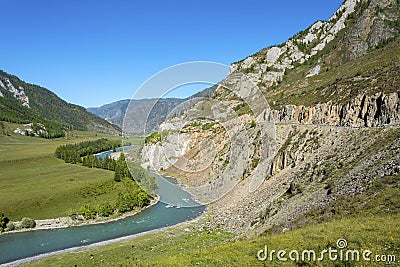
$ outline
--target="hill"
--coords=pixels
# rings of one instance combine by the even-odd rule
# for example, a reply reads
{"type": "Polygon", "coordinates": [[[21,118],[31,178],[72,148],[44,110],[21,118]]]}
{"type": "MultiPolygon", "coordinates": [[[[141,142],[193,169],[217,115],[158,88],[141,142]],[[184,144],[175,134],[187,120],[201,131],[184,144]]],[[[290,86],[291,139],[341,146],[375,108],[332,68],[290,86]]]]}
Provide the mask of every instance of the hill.
{"type": "Polygon", "coordinates": [[[57,136],[66,129],[87,130],[111,133],[117,133],[120,131],[117,127],[98,117],[86,111],[86,109],[80,106],[68,103],[49,90],[45,88],[25,82],[15,76],[0,70],[0,120],[10,122],[22,124],[29,124],[34,123],[47,136],[57,136]]]}

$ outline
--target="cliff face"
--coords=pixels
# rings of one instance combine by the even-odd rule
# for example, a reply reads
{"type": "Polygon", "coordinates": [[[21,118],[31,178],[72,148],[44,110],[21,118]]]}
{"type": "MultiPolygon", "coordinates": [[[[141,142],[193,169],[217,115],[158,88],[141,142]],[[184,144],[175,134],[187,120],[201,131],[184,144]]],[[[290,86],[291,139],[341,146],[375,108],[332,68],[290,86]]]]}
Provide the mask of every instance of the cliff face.
{"type": "Polygon", "coordinates": [[[345,34],[338,46],[338,51],[337,55],[341,53],[345,53],[345,57],[349,59],[354,59],[367,53],[369,49],[376,47],[399,35],[399,19],[400,15],[399,8],[399,2],[394,0],[371,0],[367,1],[361,1],[358,13],[356,14],[357,18],[352,26],[345,34]]]}
{"type": "Polygon", "coordinates": [[[279,46],[267,48],[242,61],[232,64],[230,74],[219,86],[210,100],[201,101],[177,117],[166,121],[161,127],[165,131],[161,141],[146,144],[143,151],[143,165],[175,175],[188,187],[210,184],[207,192],[214,194],[210,206],[211,224],[231,231],[243,233],[261,233],[267,230],[298,227],[308,214],[327,207],[342,196],[354,196],[364,194],[378,178],[400,175],[400,90],[398,77],[400,77],[399,41],[395,37],[399,35],[398,15],[400,6],[397,1],[389,0],[352,1],[347,0],[327,22],[319,22],[279,46]],[[215,190],[226,186],[229,190],[215,190]]]}
{"type": "Polygon", "coordinates": [[[370,96],[364,95],[354,97],[351,101],[346,104],[333,104],[329,102],[310,107],[291,105],[286,105],[280,110],[274,110],[273,113],[275,123],[307,124],[355,127],[367,127],[396,126],[400,125],[400,92],[397,92],[388,94],[380,93],[370,96]]]}

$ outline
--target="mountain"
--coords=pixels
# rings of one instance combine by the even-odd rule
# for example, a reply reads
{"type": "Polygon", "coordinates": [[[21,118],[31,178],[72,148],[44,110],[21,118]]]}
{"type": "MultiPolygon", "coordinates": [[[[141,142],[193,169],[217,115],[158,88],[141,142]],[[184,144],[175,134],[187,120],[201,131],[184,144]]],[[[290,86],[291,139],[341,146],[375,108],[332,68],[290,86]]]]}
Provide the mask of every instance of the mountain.
{"type": "Polygon", "coordinates": [[[86,110],[100,117],[121,128],[123,127],[124,118],[128,109],[130,114],[134,114],[135,116],[130,116],[130,121],[126,120],[126,125],[125,129],[129,128],[130,132],[133,133],[141,134],[145,132],[148,133],[158,129],[159,125],[165,121],[168,117],[182,112],[186,109],[193,105],[198,101],[203,98],[211,97],[216,89],[216,86],[212,86],[184,99],[175,98],[145,99],[122,100],[118,101],[98,107],[91,107],[86,110]],[[146,129],[144,131],[144,124],[146,129]]]}
{"type": "MultiPolygon", "coordinates": [[[[349,215],[367,208],[370,200],[382,197],[390,202],[399,197],[400,168],[400,2],[396,0],[346,0],[328,21],[318,21],[307,29],[297,34],[281,45],[269,47],[231,65],[230,74],[216,89],[211,101],[206,99],[198,102],[177,116],[172,117],[160,125],[160,133],[153,133],[151,138],[147,138],[142,153],[142,167],[163,171],[175,177],[203,202],[209,203],[209,223],[215,227],[242,234],[251,235],[267,232],[278,232],[349,215]]],[[[396,210],[378,211],[378,207],[374,212],[390,214],[396,210]]]]}
{"type": "Polygon", "coordinates": [[[115,126],[100,118],[86,111],[86,109],[80,106],[68,103],[49,90],[39,86],[22,81],[16,76],[12,75],[0,70],[0,120],[5,121],[23,124],[28,124],[35,123],[35,125],[41,125],[41,129],[46,129],[48,137],[60,135],[65,129],[88,130],[119,134],[120,130],[115,126]]]}
{"type": "Polygon", "coordinates": [[[127,100],[122,100],[118,101],[108,104],[106,104],[100,107],[91,107],[87,108],[87,111],[95,115],[104,119],[113,124],[118,126],[118,127],[122,128],[122,124],[124,116],[125,116],[125,112],[129,104],[130,100],[126,99],[127,100]]]}
{"type": "Polygon", "coordinates": [[[123,128],[124,117],[128,108],[137,115],[133,121],[125,122],[130,124],[131,133],[142,134],[145,132],[144,127],[146,127],[146,132],[150,132],[157,129],[159,125],[163,122],[171,111],[184,101],[184,99],[170,98],[158,99],[122,100],[98,107],[88,108],[88,111],[100,117],[121,128],[123,128]]]}

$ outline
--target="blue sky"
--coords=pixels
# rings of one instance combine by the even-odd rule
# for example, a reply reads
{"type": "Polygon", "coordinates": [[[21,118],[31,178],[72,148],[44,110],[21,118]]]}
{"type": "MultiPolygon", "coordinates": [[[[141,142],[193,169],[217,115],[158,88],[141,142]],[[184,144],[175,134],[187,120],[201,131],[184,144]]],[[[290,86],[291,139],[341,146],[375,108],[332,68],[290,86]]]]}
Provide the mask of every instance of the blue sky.
{"type": "MultiPolygon", "coordinates": [[[[197,1],[140,1],[116,0],[112,1],[90,0],[1,0],[0,69],[15,75],[28,82],[38,84],[51,90],[67,101],[87,107],[100,105],[122,99],[131,98],[137,88],[151,76],[161,70],[176,64],[191,61],[210,61],[229,64],[250,55],[267,46],[280,43],[309,26],[318,19],[327,20],[341,4],[343,0],[329,0],[275,1],[262,0],[230,1],[207,0],[197,1]]],[[[174,95],[184,97],[192,93],[192,89],[182,90],[174,95]]]]}

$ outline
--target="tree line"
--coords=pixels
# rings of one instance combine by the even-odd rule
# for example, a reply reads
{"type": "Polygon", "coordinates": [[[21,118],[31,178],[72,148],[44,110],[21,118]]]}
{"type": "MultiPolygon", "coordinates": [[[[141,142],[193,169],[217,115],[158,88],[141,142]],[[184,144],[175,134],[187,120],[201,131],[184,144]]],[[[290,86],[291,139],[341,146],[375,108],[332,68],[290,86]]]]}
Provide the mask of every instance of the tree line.
{"type": "Polygon", "coordinates": [[[123,182],[125,191],[119,193],[116,201],[104,201],[95,206],[89,204],[85,204],[80,207],[78,211],[71,211],[69,215],[75,219],[77,215],[81,215],[86,219],[93,219],[97,217],[107,217],[116,213],[122,213],[131,211],[137,208],[141,208],[150,204],[152,197],[148,194],[140,187],[138,186],[137,182],[144,185],[152,191],[156,186],[155,179],[151,176],[138,164],[133,162],[128,166],[124,153],[121,152],[119,158],[116,160],[109,157],[102,158],[95,155],[94,154],[110,150],[114,150],[122,145],[119,143],[104,138],[93,141],[85,141],[80,143],[68,145],[63,145],[56,148],[55,157],[62,159],[67,163],[78,164],[91,168],[99,168],[114,171],[114,182],[123,182]]]}
{"type": "Polygon", "coordinates": [[[114,214],[127,212],[132,211],[138,208],[142,208],[150,204],[152,197],[150,196],[144,191],[131,179],[123,178],[123,182],[125,187],[125,192],[120,192],[117,197],[116,201],[104,201],[95,206],[90,204],[85,204],[80,207],[78,211],[70,211],[69,216],[76,220],[77,215],[81,215],[86,219],[94,219],[97,217],[108,217],[114,214]]]}
{"type": "MultiPolygon", "coordinates": [[[[135,209],[144,207],[150,204],[152,197],[145,192],[135,181],[141,181],[152,180],[153,177],[151,177],[137,164],[135,164],[129,169],[124,153],[121,152],[119,158],[116,160],[107,157],[103,159],[93,155],[89,155],[82,158],[82,165],[92,168],[100,168],[114,171],[114,182],[124,182],[125,191],[123,194],[121,191],[115,201],[104,201],[95,206],[89,204],[85,204],[81,206],[78,212],[72,212],[70,216],[75,218],[77,214],[81,215],[86,219],[93,219],[99,216],[102,217],[107,217],[116,213],[123,213],[131,211],[135,209]]],[[[156,185],[153,181],[152,185],[156,185]]]]}
{"type": "Polygon", "coordinates": [[[82,163],[81,157],[109,150],[114,150],[118,147],[121,147],[121,142],[109,140],[105,138],[102,138],[97,140],[91,141],[84,141],[79,143],[73,144],[62,145],[56,148],[55,155],[56,157],[61,159],[68,163],[76,164],[77,163],[82,163]]]}
{"type": "Polygon", "coordinates": [[[127,163],[125,159],[124,153],[121,152],[119,157],[117,161],[109,157],[101,158],[94,155],[90,155],[83,157],[81,161],[83,166],[85,166],[91,168],[99,168],[114,171],[114,181],[119,182],[123,179],[121,178],[126,178],[133,179],[133,177],[128,167],[127,163]]]}

